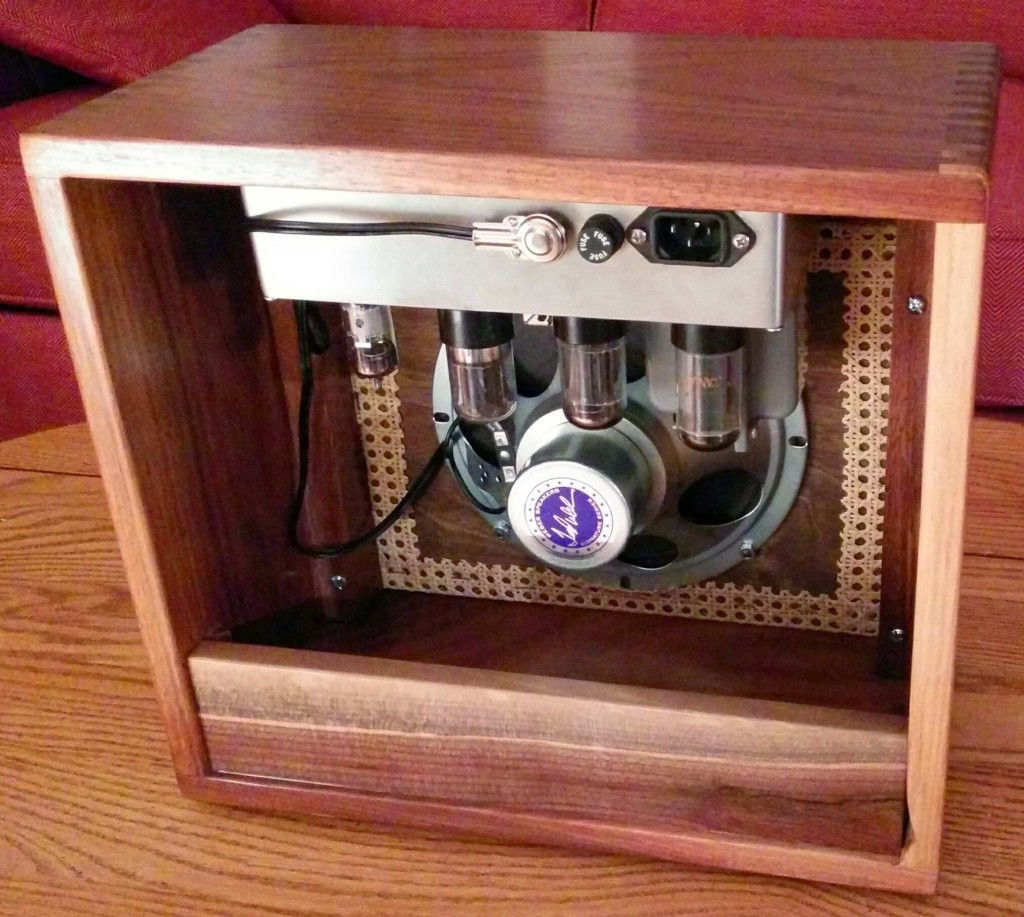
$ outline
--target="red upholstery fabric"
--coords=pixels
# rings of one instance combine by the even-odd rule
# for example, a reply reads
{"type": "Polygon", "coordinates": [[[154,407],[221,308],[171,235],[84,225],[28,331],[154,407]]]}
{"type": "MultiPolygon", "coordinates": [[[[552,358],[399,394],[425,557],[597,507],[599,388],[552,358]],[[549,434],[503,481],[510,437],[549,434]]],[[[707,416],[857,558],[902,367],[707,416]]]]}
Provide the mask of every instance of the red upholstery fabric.
{"type": "Polygon", "coordinates": [[[268,0],[88,0],[79,3],[66,0],[0,0],[0,42],[101,82],[120,86],[253,25],[285,21],[268,0]]]}
{"type": "Polygon", "coordinates": [[[19,147],[19,134],[40,123],[101,93],[99,87],[89,86],[59,92],[0,108],[0,302],[56,308],[53,291],[23,167],[19,147]]]}
{"type": "Polygon", "coordinates": [[[1024,79],[1005,79],[1001,87],[992,171],[992,196],[989,214],[990,234],[995,237],[1024,239],[1024,79]]]}
{"type": "Polygon", "coordinates": [[[80,422],[85,418],[59,316],[47,313],[23,311],[15,312],[0,310],[0,441],[16,438],[42,429],[80,422]]]}
{"type": "Polygon", "coordinates": [[[1024,406],[1024,80],[1006,79],[1002,87],[998,119],[983,294],[981,338],[978,359],[977,402],[987,406],[1024,406]]]}
{"type": "Polygon", "coordinates": [[[511,2],[495,2],[487,0],[272,0],[280,10],[294,22],[445,27],[570,30],[586,30],[590,23],[590,0],[535,0],[511,2]]]}
{"type": "Polygon", "coordinates": [[[862,38],[870,37],[993,42],[1000,47],[1005,72],[1024,78],[1024,0],[973,0],[969,4],[953,0],[859,0],[855,4],[830,0],[727,0],[711,3],[704,0],[595,0],[594,30],[603,31],[635,31],[665,33],[819,36],[862,38]]]}

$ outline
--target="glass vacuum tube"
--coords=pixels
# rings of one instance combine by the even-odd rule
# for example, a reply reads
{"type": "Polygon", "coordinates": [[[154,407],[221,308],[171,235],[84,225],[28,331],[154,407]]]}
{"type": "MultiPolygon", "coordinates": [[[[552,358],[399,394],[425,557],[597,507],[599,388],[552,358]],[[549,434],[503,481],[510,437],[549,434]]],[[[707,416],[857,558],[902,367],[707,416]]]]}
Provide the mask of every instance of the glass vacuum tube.
{"type": "Polygon", "coordinates": [[[743,329],[703,325],[678,324],[672,326],[672,342],[676,350],[676,365],[678,406],[676,427],[684,442],[697,451],[712,451],[724,448],[736,442],[745,421],[745,350],[743,329]]]}
{"type": "Polygon", "coordinates": [[[555,317],[554,328],[558,346],[563,392],[563,411],[571,424],[584,429],[603,429],[613,426],[622,419],[626,404],[625,321],[570,317],[555,317]]]}
{"type": "Polygon", "coordinates": [[[367,378],[383,378],[397,369],[398,358],[390,307],[346,302],[343,307],[348,323],[349,335],[352,340],[356,375],[367,378]]]}
{"type": "Polygon", "coordinates": [[[457,415],[467,422],[485,424],[500,421],[511,415],[516,407],[516,386],[512,342],[514,333],[512,316],[507,314],[456,310],[443,310],[438,313],[440,336],[445,346],[453,406],[457,415]]]}

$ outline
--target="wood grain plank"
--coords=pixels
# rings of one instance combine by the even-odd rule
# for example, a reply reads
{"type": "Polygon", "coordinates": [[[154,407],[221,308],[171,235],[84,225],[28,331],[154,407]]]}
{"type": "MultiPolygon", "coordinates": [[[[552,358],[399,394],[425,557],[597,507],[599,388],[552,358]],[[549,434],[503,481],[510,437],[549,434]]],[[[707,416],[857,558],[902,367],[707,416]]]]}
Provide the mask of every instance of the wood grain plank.
{"type": "Polygon", "coordinates": [[[951,746],[954,754],[965,751],[977,759],[984,759],[989,752],[1005,752],[1024,753],[1024,699],[1020,695],[996,692],[971,692],[958,690],[954,695],[951,722],[951,746]]]}
{"type": "Polygon", "coordinates": [[[984,411],[975,416],[971,439],[971,456],[965,525],[965,550],[969,553],[999,557],[1024,558],[1024,542],[1021,538],[1019,520],[1024,517],[1024,493],[1019,486],[1021,474],[1021,456],[1024,452],[1024,413],[1017,411],[984,411]]]}
{"type": "MultiPolygon", "coordinates": [[[[283,721],[286,716],[295,724],[346,727],[361,713],[361,704],[373,705],[375,688],[391,692],[406,705],[386,714],[398,731],[413,726],[435,706],[439,709],[463,705],[464,694],[481,687],[523,706],[510,712],[524,737],[556,742],[560,735],[570,741],[606,729],[606,738],[648,750],[692,751],[697,754],[743,748],[741,724],[726,722],[728,718],[764,720],[768,746],[778,752],[785,744],[774,744],[773,729],[786,736],[821,729],[828,733],[831,749],[842,760],[859,760],[858,748],[869,757],[879,754],[890,762],[899,761],[903,716],[741,698],[725,697],[478,669],[211,641],[203,644],[189,657],[205,715],[283,721]],[[700,730],[686,739],[657,729],[633,730],[629,719],[671,717],[696,727],[707,718],[723,718],[721,738],[700,730]],[[611,721],[606,725],[578,722],[573,707],[578,703],[598,707],[611,721]],[[348,689],[337,694],[331,689],[343,681],[348,689]],[[877,739],[880,745],[861,748],[861,742],[877,739]],[[249,690],[254,685],[268,688],[266,694],[249,690]],[[531,717],[532,708],[542,709],[545,716],[531,717]],[[352,699],[353,711],[342,706],[347,697],[352,699]]],[[[436,734],[457,736],[465,725],[488,737],[515,737],[506,725],[492,722],[486,713],[467,711],[465,722],[441,717],[436,734]]],[[[794,761],[816,753],[812,735],[807,747],[793,746],[794,761]]]]}
{"type": "Polygon", "coordinates": [[[520,740],[382,735],[374,730],[322,730],[205,716],[204,725],[217,775],[261,773],[309,786],[342,789],[337,804],[329,804],[320,813],[365,817],[372,821],[403,824],[402,800],[438,802],[430,827],[489,830],[500,814],[509,825],[498,835],[521,841],[535,840],[533,815],[550,822],[540,841],[574,846],[584,822],[597,850],[606,836],[606,850],[651,853],[686,862],[695,836],[709,842],[702,863],[730,866],[733,860],[727,849],[714,856],[713,844],[743,839],[897,856],[901,840],[904,763],[885,768],[862,765],[832,768],[827,775],[797,764],[771,768],[715,761],[691,761],[682,757],[604,750],[559,741],[554,747],[520,740]],[[629,839],[647,834],[653,842],[634,846],[629,839]],[[494,815],[486,823],[471,816],[481,810],[494,815]],[[364,795],[364,805],[347,806],[355,794],[364,795]]]}
{"type": "Polygon", "coordinates": [[[934,877],[902,866],[894,858],[809,845],[779,844],[761,839],[747,839],[711,832],[673,834],[607,822],[601,823],[526,813],[514,817],[488,808],[453,807],[429,801],[402,797],[374,796],[300,782],[220,774],[183,786],[184,793],[198,800],[230,804],[267,811],[296,812],[312,815],[340,815],[404,826],[434,828],[443,824],[448,831],[483,834],[513,843],[524,840],[598,852],[624,851],[687,864],[921,894],[934,887],[934,877]]]}
{"type": "Polygon", "coordinates": [[[854,849],[895,856],[901,848],[905,754],[903,717],[595,683],[380,659],[210,643],[191,654],[190,667],[214,769],[221,773],[256,775],[446,804],[456,809],[496,809],[514,818],[520,813],[626,826],[670,836],[698,831],[854,849]]]}
{"type": "Polygon", "coordinates": [[[984,224],[964,225],[939,224],[935,227],[933,275],[921,479],[920,535],[918,545],[908,733],[907,801],[911,838],[904,861],[922,871],[938,871],[955,655],[970,422],[972,416],[978,322],[985,230],[984,224]]]}
{"type": "Polygon", "coordinates": [[[157,672],[175,760],[183,773],[201,773],[207,764],[183,657],[201,638],[311,597],[309,565],[284,548],[283,516],[291,474],[290,438],[264,306],[247,237],[240,227],[241,202],[237,190],[169,188],[127,183],[39,183],[32,188],[76,368],[145,639],[157,672]]]}
{"type": "Polygon", "coordinates": [[[3,497],[5,512],[0,521],[0,543],[5,547],[0,554],[0,586],[5,587],[50,583],[62,588],[68,586],[69,569],[73,561],[75,585],[102,584],[123,576],[123,564],[116,543],[111,542],[108,524],[107,500],[100,481],[92,476],[51,475],[20,471],[0,471],[0,493],[3,497]]]}
{"type": "MultiPolygon", "coordinates": [[[[955,689],[952,708],[951,753],[954,761],[988,762],[1005,753],[1024,755],[1024,640],[1020,624],[1024,611],[1024,582],[1020,560],[967,555],[965,559],[961,592],[955,689]]],[[[1019,479],[1005,490],[1007,513],[1012,512],[1013,498],[1022,485],[1019,479]]],[[[976,454],[983,451],[979,439],[974,439],[976,454]]],[[[989,448],[999,440],[989,440],[989,448]]]]}
{"type": "Polygon", "coordinates": [[[0,469],[14,469],[47,472],[99,476],[99,471],[95,451],[87,425],[83,423],[43,431],[13,440],[0,441],[0,469]]]}
{"type": "Polygon", "coordinates": [[[646,614],[401,592],[384,590],[359,620],[325,629],[307,648],[363,656],[576,679],[698,693],[745,697],[905,715],[906,687],[874,676],[874,642],[872,638],[784,628],[763,627],[646,614]]]}
{"type": "Polygon", "coordinates": [[[278,26],[257,28],[87,105],[27,137],[24,149],[30,173],[44,178],[67,175],[188,182],[200,175],[209,183],[516,197],[526,188],[536,198],[957,221],[983,220],[998,68],[995,50],[984,45],[694,37],[592,33],[527,33],[278,26]],[[536,78],[508,81],[509,66],[536,78]]]}
{"type": "Polygon", "coordinates": [[[1020,652],[1021,619],[1024,614],[1024,592],[1021,588],[1019,573],[1020,565],[1016,559],[968,557],[962,588],[962,611],[959,617],[958,642],[961,654],[956,666],[956,687],[965,691],[1012,695],[1024,692],[1024,657],[1020,652]]]}
{"type": "MultiPolygon", "coordinates": [[[[1019,754],[1004,754],[990,753],[983,761],[957,751],[951,757],[948,799],[950,807],[970,805],[972,795],[978,804],[983,806],[988,817],[1003,824],[1024,806],[1024,758],[1019,754]]],[[[951,872],[990,878],[998,882],[1000,876],[1014,874],[1021,875],[1024,868],[1024,846],[1014,830],[987,833],[971,843],[971,829],[954,817],[946,820],[946,833],[949,846],[945,856],[944,868],[951,872]]],[[[1019,904],[1024,904],[1024,889],[1017,892],[1019,904]]]]}
{"type": "Polygon", "coordinates": [[[49,917],[57,913],[88,917],[135,917],[142,913],[171,917],[255,915],[259,917],[336,917],[340,915],[434,917],[440,913],[457,917],[484,914],[518,917],[525,912],[553,917],[575,917],[583,911],[595,917],[696,917],[724,912],[741,917],[785,914],[794,917],[853,917],[869,905],[871,915],[990,915],[1004,917],[1020,914],[1014,889],[982,877],[965,877],[963,883],[937,899],[916,899],[894,894],[866,894],[783,880],[771,881],[669,866],[669,872],[640,872],[635,861],[581,856],[555,864],[530,859],[531,851],[521,851],[522,872],[510,873],[498,852],[480,863],[485,871],[473,875],[461,870],[458,852],[448,861],[453,873],[446,882],[422,883],[420,873],[401,874],[398,858],[383,857],[376,870],[340,878],[329,901],[317,887],[280,882],[291,895],[290,903],[271,881],[255,881],[249,894],[215,886],[195,891],[140,884],[67,880],[49,883],[25,881],[0,882],[0,893],[18,915],[49,917]]]}
{"type": "Polygon", "coordinates": [[[898,227],[896,276],[892,287],[891,348],[888,355],[889,395],[885,464],[884,528],[879,609],[878,670],[883,677],[905,679],[909,671],[912,645],[920,513],[922,456],[930,323],[929,311],[911,313],[906,306],[910,295],[930,301],[934,227],[930,224],[903,222],[898,227]]]}

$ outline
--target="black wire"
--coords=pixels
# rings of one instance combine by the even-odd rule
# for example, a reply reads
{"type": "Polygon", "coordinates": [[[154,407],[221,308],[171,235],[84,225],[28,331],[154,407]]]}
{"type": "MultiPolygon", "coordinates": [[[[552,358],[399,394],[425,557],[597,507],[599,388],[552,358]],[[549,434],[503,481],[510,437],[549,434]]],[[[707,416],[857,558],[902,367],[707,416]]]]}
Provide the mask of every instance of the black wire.
{"type": "Polygon", "coordinates": [[[298,418],[298,478],[288,513],[287,535],[290,547],[308,557],[329,558],[345,555],[376,539],[398,521],[402,514],[424,494],[444,465],[459,424],[454,423],[425,466],[390,513],[372,528],[347,542],[314,546],[307,545],[301,539],[298,531],[308,483],[310,414],[314,383],[311,360],[311,337],[315,340],[323,318],[314,304],[303,301],[295,301],[295,318],[297,323],[301,384],[298,418]]]}
{"type": "Polygon", "coordinates": [[[343,223],[289,220],[262,217],[248,218],[247,225],[250,231],[306,235],[345,236],[406,235],[411,234],[432,236],[471,241],[473,231],[471,227],[429,222],[403,221],[364,223],[343,223]]]}
{"type": "Polygon", "coordinates": [[[329,329],[320,309],[314,305],[305,307],[305,327],[307,334],[307,351],[315,355],[323,355],[330,348],[331,342],[329,329]]]}
{"type": "MultiPolygon", "coordinates": [[[[473,505],[478,511],[490,515],[499,515],[507,511],[507,506],[495,507],[490,507],[480,501],[470,490],[457,465],[454,453],[455,443],[450,431],[445,440],[446,445],[445,452],[446,461],[457,484],[463,494],[473,505]]],[[[461,421],[457,420],[451,427],[458,428],[459,434],[466,438],[461,428],[461,421]]]]}

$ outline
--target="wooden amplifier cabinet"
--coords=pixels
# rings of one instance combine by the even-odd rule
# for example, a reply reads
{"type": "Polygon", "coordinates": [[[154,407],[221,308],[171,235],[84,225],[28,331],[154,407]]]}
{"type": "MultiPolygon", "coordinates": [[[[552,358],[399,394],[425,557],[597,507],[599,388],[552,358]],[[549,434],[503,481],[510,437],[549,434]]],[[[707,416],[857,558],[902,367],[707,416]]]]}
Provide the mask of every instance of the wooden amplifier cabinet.
{"type": "MultiPolygon", "coordinates": [[[[182,789],[194,798],[276,810],[337,815],[651,855],[708,865],[917,892],[933,890],[938,870],[991,130],[998,70],[994,49],[970,44],[811,41],[273,26],[253,29],[38,128],[24,140],[24,153],[62,310],[182,789]],[[339,562],[311,561],[288,550],[283,521],[293,479],[294,354],[287,350],[289,308],[263,300],[238,190],[246,185],[575,201],[884,218],[900,227],[894,289],[882,629],[902,631],[910,662],[906,683],[877,679],[871,638],[578,610],[526,608],[381,591],[372,547],[339,562]],[[301,630],[331,605],[334,640],[301,630]],[[396,624],[367,637],[366,609],[396,624]],[[340,573],[350,585],[339,597],[329,580],[340,573]],[[450,663],[451,646],[471,649],[450,663]]],[[[347,379],[341,366],[323,395],[338,418],[315,444],[324,461],[311,503],[313,536],[355,534],[369,519],[347,379]]]]}

